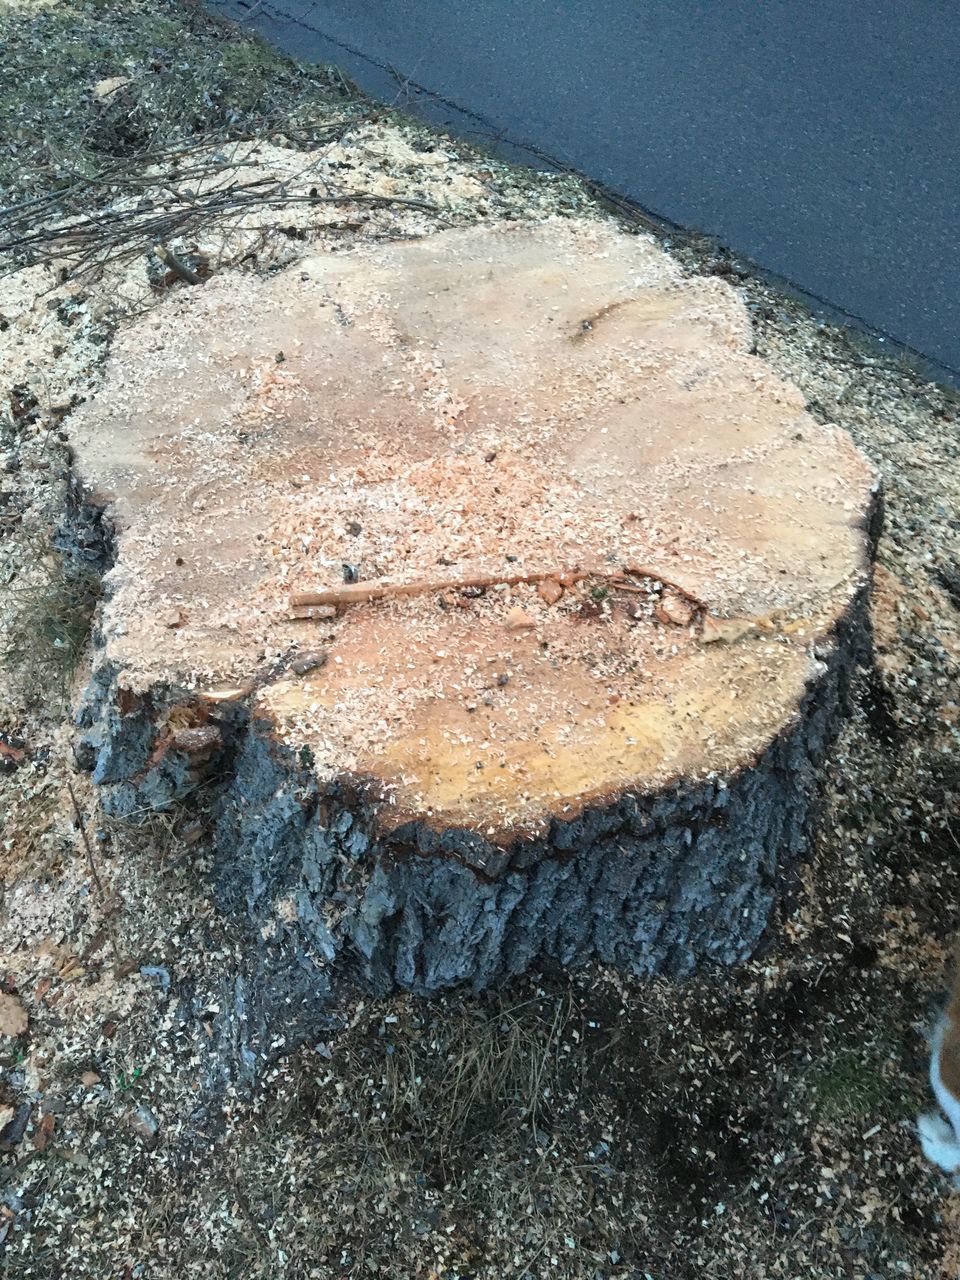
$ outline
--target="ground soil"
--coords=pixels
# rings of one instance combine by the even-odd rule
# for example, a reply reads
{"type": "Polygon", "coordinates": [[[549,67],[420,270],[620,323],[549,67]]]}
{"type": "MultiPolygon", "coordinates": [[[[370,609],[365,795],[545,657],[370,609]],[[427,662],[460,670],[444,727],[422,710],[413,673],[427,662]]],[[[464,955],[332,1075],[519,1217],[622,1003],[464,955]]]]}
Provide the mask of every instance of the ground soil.
{"type": "MultiPolygon", "coordinates": [[[[190,285],[145,248],[144,237],[87,238],[80,263],[59,243],[23,244],[27,214],[15,208],[0,221],[8,272],[0,285],[2,438],[0,586],[5,662],[0,703],[3,1024],[0,1028],[0,1226],[7,1274],[26,1277],[358,1276],[489,1277],[953,1277],[960,1273],[960,1198],[919,1157],[911,1120],[926,1104],[925,1039],[950,963],[960,892],[957,740],[960,585],[956,395],[919,379],[893,355],[818,321],[711,242],[673,237],[670,248],[686,271],[722,274],[744,292],[759,352],[800,387],[814,416],[846,427],[885,476],[887,514],[874,597],[875,666],[864,674],[826,776],[819,840],[758,956],[747,965],[680,984],[635,982],[602,968],[540,975],[492,995],[358,1001],[344,1029],[270,1066],[252,1095],[226,1089],[206,1139],[190,1130],[201,1085],[200,1056],[178,1013],[202,1009],[237,953],[230,926],[212,909],[201,804],[124,825],[106,820],[75,761],[71,707],[84,679],[89,625],[97,612],[99,546],[67,560],[56,548],[71,472],[60,430],[72,401],[95,390],[105,348],[124,317],[190,285]]],[[[0,142],[4,206],[43,200],[42,226],[109,206],[129,215],[171,181],[184,185],[191,166],[289,182],[284,197],[313,182],[425,204],[325,210],[293,202],[187,221],[168,247],[199,271],[234,263],[267,272],[300,253],[501,216],[612,216],[571,176],[520,173],[362,102],[333,72],[305,72],[175,4],[22,3],[0,9],[4,117],[25,122],[0,142]],[[93,87],[124,76],[121,110],[93,87]],[[159,144],[182,155],[173,177],[159,144]]]]}

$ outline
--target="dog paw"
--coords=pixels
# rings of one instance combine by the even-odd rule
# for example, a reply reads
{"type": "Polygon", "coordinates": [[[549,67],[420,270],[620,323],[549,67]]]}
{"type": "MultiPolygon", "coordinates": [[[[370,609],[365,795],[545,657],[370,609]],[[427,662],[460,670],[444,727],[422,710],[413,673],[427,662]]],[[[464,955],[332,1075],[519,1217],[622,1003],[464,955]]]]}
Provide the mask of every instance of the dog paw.
{"type": "Polygon", "coordinates": [[[952,1127],[946,1119],[938,1113],[931,1112],[919,1115],[916,1124],[917,1132],[921,1138],[932,1142],[947,1143],[956,1143],[956,1138],[952,1127]]]}
{"type": "Polygon", "coordinates": [[[943,1117],[935,1113],[925,1113],[918,1117],[917,1130],[924,1156],[944,1172],[953,1174],[960,1171],[960,1144],[953,1128],[943,1117]]]}

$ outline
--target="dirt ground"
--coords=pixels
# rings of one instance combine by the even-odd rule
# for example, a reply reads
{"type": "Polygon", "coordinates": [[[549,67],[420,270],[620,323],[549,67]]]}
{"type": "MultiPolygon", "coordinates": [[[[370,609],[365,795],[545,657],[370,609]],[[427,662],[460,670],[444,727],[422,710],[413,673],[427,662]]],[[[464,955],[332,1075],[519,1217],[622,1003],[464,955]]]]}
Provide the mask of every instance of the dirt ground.
{"type": "Polygon", "coordinates": [[[674,238],[669,247],[688,271],[722,274],[742,291],[755,325],[757,350],[800,386],[817,418],[845,426],[884,474],[887,511],[873,602],[876,655],[826,773],[819,841],[760,954],[748,965],[681,984],[642,984],[600,967],[527,979],[491,995],[358,1001],[344,1029],[271,1065],[252,1096],[227,1085],[206,1138],[193,1125],[203,1080],[196,1046],[180,1014],[205,1007],[238,952],[230,925],[211,907],[202,796],[193,808],[122,825],[104,819],[76,758],[71,708],[84,680],[98,591],[98,548],[65,557],[56,546],[71,478],[62,422],[74,402],[93,391],[115,327],[188,283],[153,244],[198,276],[230,265],[266,272],[302,253],[502,216],[615,216],[574,177],[520,172],[364,102],[334,71],[300,69],[184,5],[135,1],[122,6],[68,1],[0,5],[0,115],[14,125],[0,140],[0,644],[0,877],[0,1225],[4,1273],[15,1277],[363,1277],[497,1278],[954,1277],[960,1275],[960,1196],[919,1159],[912,1119],[926,1105],[925,1039],[948,973],[960,898],[960,810],[957,756],[960,577],[956,394],[922,381],[895,357],[816,320],[709,241],[674,238]],[[239,183],[259,182],[257,200],[236,198],[239,183]]]}

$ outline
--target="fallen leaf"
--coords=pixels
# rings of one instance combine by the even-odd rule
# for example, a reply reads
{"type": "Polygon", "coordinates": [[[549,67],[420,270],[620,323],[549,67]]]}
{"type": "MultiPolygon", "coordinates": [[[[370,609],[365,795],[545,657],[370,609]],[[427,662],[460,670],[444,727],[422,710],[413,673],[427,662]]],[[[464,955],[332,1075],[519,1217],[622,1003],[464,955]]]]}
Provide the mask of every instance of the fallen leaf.
{"type": "Polygon", "coordinates": [[[53,1132],[55,1125],[55,1119],[53,1114],[48,1111],[43,1117],[40,1123],[37,1127],[33,1135],[33,1145],[38,1152],[42,1152],[48,1144],[53,1132]]]}
{"type": "Polygon", "coordinates": [[[99,102],[111,96],[132,83],[131,78],[126,76],[117,76],[102,79],[95,84],[92,91],[95,99],[99,102]]]}
{"type": "Polygon", "coordinates": [[[0,1036],[16,1037],[21,1035],[27,1030],[28,1022],[28,1016],[26,1010],[18,997],[5,993],[0,993],[0,1036]]]}

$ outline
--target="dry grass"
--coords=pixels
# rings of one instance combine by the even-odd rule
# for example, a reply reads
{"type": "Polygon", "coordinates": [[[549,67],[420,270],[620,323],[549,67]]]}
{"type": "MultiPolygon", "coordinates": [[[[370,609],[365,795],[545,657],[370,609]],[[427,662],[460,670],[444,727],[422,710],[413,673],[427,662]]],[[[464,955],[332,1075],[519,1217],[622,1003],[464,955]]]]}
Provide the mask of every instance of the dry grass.
{"type": "Polygon", "coordinates": [[[72,681],[86,652],[101,587],[99,575],[80,568],[49,542],[39,549],[35,569],[27,585],[10,584],[6,587],[3,614],[0,618],[0,652],[4,661],[11,669],[27,702],[43,696],[55,706],[64,707],[72,690],[72,681]]]}

